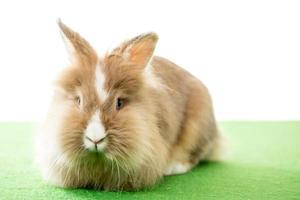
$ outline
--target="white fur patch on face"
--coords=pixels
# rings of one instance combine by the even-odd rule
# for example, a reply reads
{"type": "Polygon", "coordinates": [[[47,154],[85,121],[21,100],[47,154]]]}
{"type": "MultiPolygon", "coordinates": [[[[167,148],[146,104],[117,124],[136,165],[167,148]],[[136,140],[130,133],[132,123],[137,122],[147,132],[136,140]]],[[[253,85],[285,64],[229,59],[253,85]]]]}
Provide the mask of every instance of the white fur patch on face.
{"type": "Polygon", "coordinates": [[[100,119],[100,113],[98,110],[92,117],[85,131],[85,133],[83,137],[83,141],[85,148],[86,148],[93,151],[101,151],[105,148],[106,144],[105,138],[106,136],[105,130],[103,125],[100,119]]]}
{"type": "Polygon", "coordinates": [[[104,87],[105,82],[105,78],[104,74],[101,69],[100,65],[98,64],[96,67],[95,78],[96,76],[95,81],[95,87],[99,98],[103,101],[105,101],[108,96],[108,94],[104,87]]]}

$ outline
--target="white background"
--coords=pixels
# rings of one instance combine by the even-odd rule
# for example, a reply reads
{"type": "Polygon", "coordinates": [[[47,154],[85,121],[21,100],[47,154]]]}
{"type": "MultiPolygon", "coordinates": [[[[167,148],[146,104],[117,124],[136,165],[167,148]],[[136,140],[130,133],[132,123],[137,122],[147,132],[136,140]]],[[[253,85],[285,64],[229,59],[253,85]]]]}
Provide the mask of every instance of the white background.
{"type": "Polygon", "coordinates": [[[101,54],[121,41],[147,31],[154,31],[159,34],[160,38],[155,54],[166,57],[185,68],[204,81],[209,88],[213,97],[217,118],[221,120],[283,120],[300,119],[300,1],[266,1],[262,0],[240,1],[156,1],[151,0],[141,1],[54,1],[11,1],[0,1],[0,120],[28,121],[39,120],[46,112],[51,94],[51,84],[57,75],[68,63],[67,55],[55,21],[60,17],[68,25],[85,37],[97,50],[101,54]]]}

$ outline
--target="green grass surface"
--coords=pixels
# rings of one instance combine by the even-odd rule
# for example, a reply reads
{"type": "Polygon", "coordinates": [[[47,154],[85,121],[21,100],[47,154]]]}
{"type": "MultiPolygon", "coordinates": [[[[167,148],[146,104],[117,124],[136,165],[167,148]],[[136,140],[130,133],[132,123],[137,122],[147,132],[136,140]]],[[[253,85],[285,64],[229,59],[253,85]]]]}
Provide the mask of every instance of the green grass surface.
{"type": "Polygon", "coordinates": [[[30,123],[0,123],[0,199],[10,200],[25,199],[122,199],[220,199],[224,200],[229,199],[264,199],[277,200],[300,199],[300,122],[226,122],[221,124],[221,127],[230,144],[228,155],[225,161],[218,163],[203,163],[187,174],[183,175],[167,177],[159,184],[152,189],[147,191],[133,192],[108,192],[79,189],[71,190],[58,188],[45,184],[33,164],[33,147],[32,142],[34,129],[34,125],[30,123]]]}

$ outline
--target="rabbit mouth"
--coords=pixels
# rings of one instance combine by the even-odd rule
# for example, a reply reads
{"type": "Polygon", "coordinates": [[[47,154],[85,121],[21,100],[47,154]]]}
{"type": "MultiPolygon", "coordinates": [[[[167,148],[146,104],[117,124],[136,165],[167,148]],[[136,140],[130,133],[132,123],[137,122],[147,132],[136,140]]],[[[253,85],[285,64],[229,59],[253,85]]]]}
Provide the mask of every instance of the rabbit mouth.
{"type": "Polygon", "coordinates": [[[93,139],[87,136],[85,136],[84,139],[84,145],[87,150],[93,152],[104,152],[105,149],[107,145],[107,141],[106,137],[105,137],[98,139],[93,139]]]}

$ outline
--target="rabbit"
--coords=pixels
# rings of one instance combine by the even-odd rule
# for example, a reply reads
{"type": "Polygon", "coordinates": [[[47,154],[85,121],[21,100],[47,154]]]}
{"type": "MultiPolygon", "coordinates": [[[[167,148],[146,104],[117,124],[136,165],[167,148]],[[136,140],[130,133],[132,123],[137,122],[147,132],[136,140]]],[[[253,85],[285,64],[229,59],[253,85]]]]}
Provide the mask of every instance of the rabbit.
{"type": "Polygon", "coordinates": [[[167,59],[153,55],[158,39],[157,34],[152,32],[142,34],[124,42],[116,48],[107,52],[103,57],[98,56],[96,52],[87,41],[59,20],[58,25],[71,58],[69,67],[63,70],[55,84],[53,96],[45,122],[37,138],[36,159],[44,179],[49,183],[56,186],[67,188],[89,188],[112,191],[133,191],[153,186],[165,176],[186,173],[203,160],[217,159],[221,154],[222,140],[217,125],[209,92],[202,82],[185,70],[167,59]]]}

